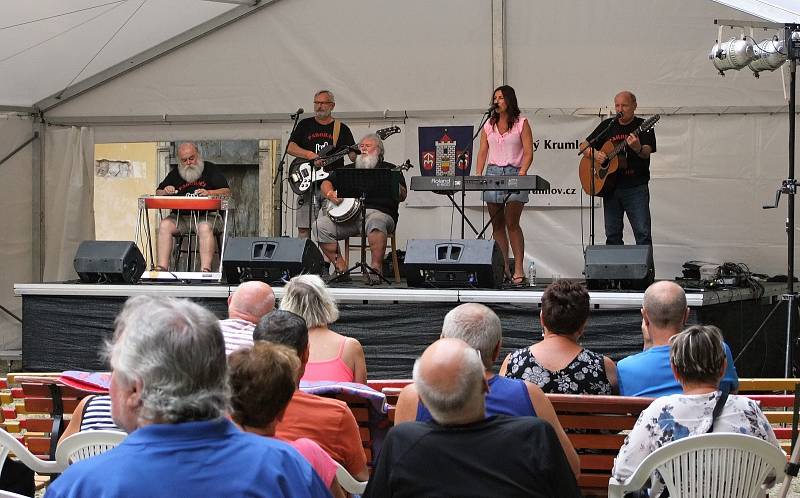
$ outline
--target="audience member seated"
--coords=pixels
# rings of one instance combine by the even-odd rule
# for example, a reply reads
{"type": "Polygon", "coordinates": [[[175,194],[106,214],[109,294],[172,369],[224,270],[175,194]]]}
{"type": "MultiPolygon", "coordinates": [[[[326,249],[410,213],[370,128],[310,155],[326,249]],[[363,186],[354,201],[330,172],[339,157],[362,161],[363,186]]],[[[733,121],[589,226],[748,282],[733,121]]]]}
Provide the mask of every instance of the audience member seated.
{"type": "MultiPolygon", "coordinates": [[[[303,392],[297,388],[286,408],[282,419],[277,425],[275,434],[279,439],[293,441],[302,438],[311,438],[358,480],[365,481],[369,478],[365,453],[362,444],[358,425],[347,404],[339,400],[317,396],[303,392]]],[[[254,332],[254,341],[267,341],[288,346],[296,352],[301,362],[299,375],[301,378],[309,356],[309,335],[304,318],[286,310],[275,310],[261,319],[254,332]]]]}
{"type": "MultiPolygon", "coordinates": [[[[628,396],[657,397],[683,392],[681,386],[673,374],[670,364],[670,339],[681,331],[689,315],[689,311],[684,290],[674,282],[663,281],[652,284],[644,293],[642,312],[642,330],[644,342],[644,351],[620,360],[617,365],[620,394],[628,396]]],[[[734,393],[738,390],[738,378],[730,348],[723,341],[727,367],[720,386],[734,393]]]]}
{"type": "Polygon", "coordinates": [[[410,422],[397,425],[389,432],[366,490],[365,497],[436,496],[485,496],[576,497],[580,495],[575,478],[552,426],[538,417],[485,416],[485,397],[488,387],[480,354],[463,341],[455,338],[443,338],[428,347],[414,366],[413,377],[419,396],[432,414],[434,422],[410,422]]]}
{"type": "Polygon", "coordinates": [[[73,412],[72,416],[69,423],[59,439],[59,444],[70,436],[78,432],[89,430],[122,430],[114,422],[111,415],[111,399],[110,395],[91,395],[83,398],[78,404],[73,412]]]}
{"type": "Polygon", "coordinates": [[[516,350],[505,358],[500,370],[500,374],[534,383],[541,387],[544,392],[564,394],[613,394],[617,388],[616,369],[613,361],[609,358],[584,348],[579,343],[590,314],[589,293],[583,285],[565,280],[558,280],[547,287],[542,297],[540,322],[544,331],[543,340],[529,347],[516,350]]]}
{"type": "Polygon", "coordinates": [[[309,381],[330,381],[367,383],[367,374],[365,356],[360,342],[354,338],[348,338],[329,329],[329,325],[335,322],[340,315],[335,302],[322,279],[315,275],[301,275],[291,279],[284,289],[284,293],[280,302],[280,309],[290,311],[303,317],[307,323],[310,349],[310,355],[302,380],[309,381]]]}
{"type": "MultiPolygon", "coordinates": [[[[296,353],[289,347],[260,340],[250,348],[241,348],[229,356],[229,378],[232,392],[231,399],[231,417],[245,431],[267,437],[274,437],[275,429],[295,391],[299,376],[300,361],[296,353]]],[[[344,497],[344,492],[336,479],[337,464],[313,439],[301,438],[296,440],[287,442],[306,458],[335,497],[344,497]]]]}
{"type": "Polygon", "coordinates": [[[225,346],[217,318],[209,311],[190,301],[163,297],[137,296],[128,300],[116,321],[114,339],[108,350],[112,374],[110,390],[113,420],[130,434],[119,446],[98,456],[74,464],[48,487],[46,497],[124,496],[129,497],[218,496],[329,496],[328,490],[309,464],[292,448],[283,442],[242,432],[224,416],[228,398],[225,346]]]}
{"type": "MultiPolygon", "coordinates": [[[[492,368],[499,355],[502,345],[502,327],[499,317],[489,308],[479,303],[467,303],[456,307],[446,314],[442,328],[441,338],[454,338],[463,340],[471,347],[480,352],[484,368],[484,377],[489,387],[485,400],[486,415],[531,416],[538,416],[552,425],[561,443],[563,449],[576,476],[580,473],[580,464],[578,456],[560,424],[551,403],[537,385],[517,379],[512,379],[496,375],[492,372],[492,368]]],[[[395,424],[414,420],[424,422],[434,420],[430,412],[420,400],[414,384],[408,384],[400,393],[396,407],[395,424]]]]}
{"type": "MultiPolygon", "coordinates": [[[[720,331],[714,326],[692,326],[670,339],[670,361],[671,367],[682,388],[683,394],[674,394],[660,397],[641,413],[634,427],[626,439],[616,459],[612,474],[618,480],[628,479],[647,455],[668,443],[688,436],[709,433],[713,427],[713,432],[729,432],[753,435],[780,447],[771,426],[755,402],[743,396],[731,395],[722,401],[724,405],[717,419],[713,418],[714,407],[724,394],[719,388],[727,362],[720,331]]],[[[656,482],[652,496],[659,496],[660,486],[656,482]]]]}
{"type": "Polygon", "coordinates": [[[275,296],[273,290],[268,284],[258,281],[248,281],[240,284],[228,298],[228,312],[229,318],[219,322],[225,342],[226,354],[230,354],[238,348],[251,346],[253,342],[252,333],[259,320],[265,315],[273,310],[275,306],[275,296]]]}

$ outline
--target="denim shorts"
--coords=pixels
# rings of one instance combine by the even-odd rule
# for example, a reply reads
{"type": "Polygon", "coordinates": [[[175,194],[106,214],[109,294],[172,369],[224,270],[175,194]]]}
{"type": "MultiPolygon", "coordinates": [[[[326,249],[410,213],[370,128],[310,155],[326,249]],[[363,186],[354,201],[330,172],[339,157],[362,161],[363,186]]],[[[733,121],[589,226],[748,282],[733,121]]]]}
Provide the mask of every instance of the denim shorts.
{"type": "MultiPolygon", "coordinates": [[[[482,200],[487,203],[502,204],[504,200],[508,202],[516,201],[524,204],[529,201],[529,191],[512,191],[510,196],[506,200],[507,191],[486,191],[482,192],[482,200]]],[[[486,176],[519,176],[519,168],[510,165],[504,166],[498,166],[493,164],[489,164],[485,173],[486,176]]]]}

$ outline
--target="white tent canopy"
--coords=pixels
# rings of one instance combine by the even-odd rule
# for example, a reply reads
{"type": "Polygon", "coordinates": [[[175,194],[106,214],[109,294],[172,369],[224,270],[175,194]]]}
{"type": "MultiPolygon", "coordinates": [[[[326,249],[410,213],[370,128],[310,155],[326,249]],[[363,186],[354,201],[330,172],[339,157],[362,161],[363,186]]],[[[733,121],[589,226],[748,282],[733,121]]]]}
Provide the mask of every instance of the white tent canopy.
{"type": "MultiPolygon", "coordinates": [[[[87,198],[56,195],[64,188],[85,188],[80,158],[94,143],[216,138],[286,139],[291,125],[287,115],[300,107],[309,108],[315,89],[330,88],[336,93],[336,111],[358,134],[393,123],[403,128],[401,136],[387,141],[387,156],[395,162],[417,157],[417,126],[476,124],[496,85],[503,81],[514,86],[538,140],[582,138],[611,107],[614,94],[624,88],[636,92],[640,114],[662,113],[657,129],[658,151],[653,157],[651,189],[657,277],[674,278],[686,259],[745,262],[755,271],[772,274],[785,272],[785,210],[762,211],[787,171],[786,79],[780,70],[754,79],[749,69],[719,77],[707,58],[718,32],[713,19],[800,19],[796,2],[649,0],[531,2],[524,0],[365,1],[286,0],[243,5],[197,0],[105,0],[39,1],[9,0],[0,9],[0,111],[39,109],[38,122],[27,112],[7,114],[0,122],[0,158],[38,130],[44,138],[0,166],[0,208],[5,214],[3,231],[11,242],[1,249],[0,304],[18,311],[20,303],[10,295],[13,282],[38,280],[44,259],[49,266],[45,279],[70,277],[70,260],[93,213],[74,213],[57,202],[81,205],[87,198]],[[86,10],[38,22],[21,23],[82,9],[86,10]]],[[[527,238],[526,257],[535,259],[541,275],[580,276],[583,246],[588,242],[588,200],[582,206],[535,204],[527,208],[522,222],[527,238]]],[[[451,208],[426,203],[414,192],[400,214],[399,245],[409,238],[445,238],[451,236],[451,208]]],[[[532,170],[548,178],[573,177],[578,161],[539,149],[532,170]]],[[[12,338],[17,326],[0,312],[0,332],[12,338]]],[[[598,242],[603,243],[602,209],[598,213],[598,242]]],[[[481,209],[473,206],[469,214],[480,217],[481,209]]]]}

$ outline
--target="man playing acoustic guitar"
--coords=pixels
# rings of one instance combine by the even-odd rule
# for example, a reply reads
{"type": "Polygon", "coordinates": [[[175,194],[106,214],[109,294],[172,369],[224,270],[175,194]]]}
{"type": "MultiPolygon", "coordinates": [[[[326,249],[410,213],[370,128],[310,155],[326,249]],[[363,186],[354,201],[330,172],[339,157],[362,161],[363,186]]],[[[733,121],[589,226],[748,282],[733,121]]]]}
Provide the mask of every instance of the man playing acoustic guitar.
{"type": "Polygon", "coordinates": [[[638,134],[634,133],[645,120],[634,115],[637,105],[635,95],[629,91],[622,91],[616,95],[614,100],[617,116],[602,121],[581,146],[582,149],[589,143],[593,143],[594,149],[590,147],[584,151],[584,157],[591,159],[593,154],[595,164],[605,162],[606,154],[599,149],[609,141],[616,145],[624,140],[627,144],[619,155],[619,166],[616,172],[609,176],[601,190],[595,194],[603,197],[606,245],[623,245],[623,215],[627,214],[637,245],[652,245],[649,201],[650,157],[656,150],[656,137],[652,128],[638,134]]]}

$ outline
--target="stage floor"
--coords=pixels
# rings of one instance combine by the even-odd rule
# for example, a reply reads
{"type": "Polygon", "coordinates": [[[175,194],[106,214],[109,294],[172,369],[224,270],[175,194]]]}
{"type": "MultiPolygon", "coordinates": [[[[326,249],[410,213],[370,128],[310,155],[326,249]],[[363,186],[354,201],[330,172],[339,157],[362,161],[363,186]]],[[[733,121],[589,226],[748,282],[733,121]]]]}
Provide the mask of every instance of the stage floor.
{"type": "MultiPolygon", "coordinates": [[[[482,289],[435,289],[409,288],[404,285],[366,287],[355,279],[353,283],[334,285],[329,289],[340,307],[341,317],[331,328],[360,340],[365,350],[370,378],[408,378],[415,358],[438,337],[444,315],[458,303],[481,302],[493,308],[502,319],[504,334],[503,356],[514,349],[531,344],[542,336],[538,313],[544,286],[504,290],[482,289]]],[[[128,296],[143,294],[189,298],[203,304],[221,318],[226,318],[226,299],[236,288],[228,284],[199,285],[143,283],[136,285],[116,285],[65,283],[16,284],[13,291],[23,299],[23,368],[28,371],[103,370],[107,368],[99,353],[105,340],[111,336],[114,318],[128,296]]],[[[777,298],[785,291],[785,284],[766,283],[763,293],[747,288],[704,290],[687,289],[687,300],[691,308],[690,323],[710,323],[720,326],[735,357],[757,329],[777,298]]],[[[644,292],[618,291],[591,291],[590,296],[593,310],[582,341],[585,346],[617,360],[642,350],[640,309],[644,292]]],[[[776,313],[758,337],[735,364],[742,376],[782,376],[785,346],[785,313],[776,313]]],[[[276,296],[280,299],[283,289],[275,286],[276,296]]]]}

